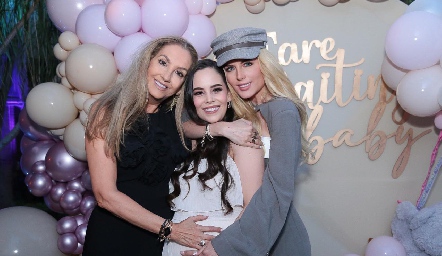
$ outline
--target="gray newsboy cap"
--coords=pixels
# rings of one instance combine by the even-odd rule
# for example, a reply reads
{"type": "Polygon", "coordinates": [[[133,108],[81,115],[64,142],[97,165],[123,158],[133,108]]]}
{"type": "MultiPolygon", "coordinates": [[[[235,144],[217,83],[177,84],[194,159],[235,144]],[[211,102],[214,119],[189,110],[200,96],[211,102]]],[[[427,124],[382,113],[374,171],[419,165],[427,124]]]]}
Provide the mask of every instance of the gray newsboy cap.
{"type": "Polygon", "coordinates": [[[260,49],[265,48],[267,40],[267,35],[265,30],[260,28],[246,27],[234,29],[222,34],[213,40],[211,44],[212,49],[215,56],[217,60],[217,66],[223,66],[227,62],[231,60],[238,59],[253,59],[259,56],[260,49]]]}

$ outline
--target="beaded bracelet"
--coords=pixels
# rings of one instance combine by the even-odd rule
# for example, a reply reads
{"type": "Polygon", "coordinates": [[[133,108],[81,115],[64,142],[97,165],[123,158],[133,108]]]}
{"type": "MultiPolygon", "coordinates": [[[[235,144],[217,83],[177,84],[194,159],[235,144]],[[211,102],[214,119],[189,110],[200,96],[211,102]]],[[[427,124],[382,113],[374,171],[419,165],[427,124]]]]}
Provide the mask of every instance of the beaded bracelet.
{"type": "Polygon", "coordinates": [[[172,233],[172,229],[173,221],[172,223],[171,219],[165,219],[165,220],[161,226],[160,230],[159,231],[159,236],[158,238],[160,242],[167,241],[169,241],[171,233],[172,233]]]}

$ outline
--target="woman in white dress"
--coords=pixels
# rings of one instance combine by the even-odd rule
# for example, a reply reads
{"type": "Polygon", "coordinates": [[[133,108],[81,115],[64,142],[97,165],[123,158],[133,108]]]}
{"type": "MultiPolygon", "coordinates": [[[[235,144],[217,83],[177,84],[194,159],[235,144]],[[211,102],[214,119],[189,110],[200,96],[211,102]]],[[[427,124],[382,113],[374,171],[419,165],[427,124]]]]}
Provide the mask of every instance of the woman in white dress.
{"type": "MultiPolygon", "coordinates": [[[[263,149],[240,146],[233,143],[224,137],[212,137],[210,133],[210,124],[220,121],[230,122],[236,119],[234,110],[231,106],[231,95],[226,84],[224,71],[218,67],[213,60],[205,59],[198,62],[194,69],[190,71],[181,96],[181,103],[186,111],[190,120],[200,125],[206,125],[206,132],[203,138],[194,141],[192,151],[184,163],[176,169],[171,179],[169,200],[175,213],[172,222],[177,223],[191,216],[202,215],[209,217],[197,224],[211,226],[217,226],[224,229],[238,219],[254,194],[261,184],[264,170],[264,163],[263,159],[264,153],[263,149]]],[[[191,249],[168,240],[164,246],[163,255],[180,255],[180,252],[191,249]]],[[[197,246],[204,246],[206,241],[202,240],[197,246]]],[[[217,233],[210,233],[214,237],[217,233]]],[[[180,109],[180,102],[177,107],[180,109]]]]}

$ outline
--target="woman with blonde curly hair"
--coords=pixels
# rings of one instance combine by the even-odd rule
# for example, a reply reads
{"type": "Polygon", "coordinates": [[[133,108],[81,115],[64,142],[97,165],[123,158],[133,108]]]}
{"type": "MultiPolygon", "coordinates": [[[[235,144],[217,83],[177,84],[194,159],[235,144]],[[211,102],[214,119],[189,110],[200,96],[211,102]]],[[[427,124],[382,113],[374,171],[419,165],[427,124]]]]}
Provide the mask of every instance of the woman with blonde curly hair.
{"type": "MultiPolygon", "coordinates": [[[[232,94],[233,106],[238,115],[252,122],[256,126],[265,148],[266,166],[261,187],[257,190],[240,219],[231,225],[199,251],[187,251],[182,255],[275,255],[279,256],[292,255],[307,256],[311,255],[311,247],[307,231],[294,205],[295,183],[295,175],[298,171],[301,163],[308,157],[309,151],[305,134],[306,132],[307,114],[305,106],[298,96],[292,84],[275,57],[266,49],[267,35],[265,29],[246,27],[232,30],[217,37],[211,44],[214,54],[217,59],[217,65],[223,68],[232,94]]],[[[222,124],[204,129],[189,122],[185,126],[187,135],[193,137],[211,135],[211,131],[223,126],[222,124]]],[[[252,144],[258,144],[259,136],[253,132],[246,140],[252,144]]],[[[230,134],[222,134],[229,138],[230,134]]]]}

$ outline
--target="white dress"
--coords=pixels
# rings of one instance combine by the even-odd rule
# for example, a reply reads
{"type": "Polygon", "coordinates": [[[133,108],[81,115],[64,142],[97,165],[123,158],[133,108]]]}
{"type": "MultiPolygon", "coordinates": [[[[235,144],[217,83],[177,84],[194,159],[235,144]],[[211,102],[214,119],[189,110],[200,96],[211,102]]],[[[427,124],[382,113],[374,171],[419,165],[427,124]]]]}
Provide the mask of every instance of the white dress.
{"type": "MultiPolygon", "coordinates": [[[[198,179],[197,175],[188,180],[189,184],[181,177],[179,179],[181,190],[180,195],[173,200],[174,205],[172,209],[175,213],[172,221],[175,223],[180,222],[191,216],[200,215],[210,216],[205,220],[196,223],[201,225],[221,227],[223,230],[233,223],[243,209],[243,196],[240,176],[236,164],[229,155],[226,160],[226,168],[232,176],[233,183],[231,188],[227,191],[226,196],[233,208],[232,212],[226,215],[221,200],[221,186],[222,176],[219,172],[213,179],[206,181],[206,185],[212,189],[207,189],[203,190],[202,184],[198,179]]],[[[185,247],[172,241],[164,243],[163,256],[179,256],[181,251],[188,250],[194,250],[194,248],[185,247]]],[[[206,159],[202,159],[198,168],[198,173],[202,173],[206,171],[207,167],[207,163],[206,159]]],[[[170,185],[171,193],[174,188],[170,185]]],[[[212,235],[217,235],[217,233],[209,233],[212,235]]],[[[189,168],[193,168],[192,164],[189,168]]]]}

